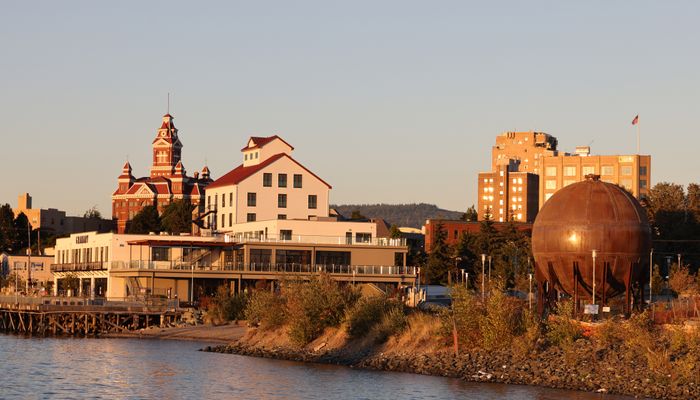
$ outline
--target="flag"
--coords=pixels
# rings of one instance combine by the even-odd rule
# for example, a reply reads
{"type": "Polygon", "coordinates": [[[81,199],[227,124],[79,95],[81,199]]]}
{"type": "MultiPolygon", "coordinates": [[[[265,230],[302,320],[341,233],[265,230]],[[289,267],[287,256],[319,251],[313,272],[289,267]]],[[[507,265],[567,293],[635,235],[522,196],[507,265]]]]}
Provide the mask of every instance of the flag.
{"type": "Polygon", "coordinates": [[[639,120],[639,115],[637,115],[637,117],[636,115],[632,121],[632,125],[634,125],[638,124],[639,120]]]}

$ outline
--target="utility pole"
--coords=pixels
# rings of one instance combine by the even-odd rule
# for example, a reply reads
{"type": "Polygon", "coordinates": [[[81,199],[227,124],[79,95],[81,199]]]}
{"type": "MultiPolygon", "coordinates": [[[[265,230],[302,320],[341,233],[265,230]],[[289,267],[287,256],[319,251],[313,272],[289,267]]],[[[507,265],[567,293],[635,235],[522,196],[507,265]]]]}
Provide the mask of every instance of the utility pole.
{"type": "Polygon", "coordinates": [[[27,229],[28,237],[28,242],[27,255],[28,259],[27,266],[27,273],[26,292],[28,296],[30,293],[31,283],[30,285],[31,279],[31,225],[27,219],[28,227],[27,226],[28,230],[27,229]]]}

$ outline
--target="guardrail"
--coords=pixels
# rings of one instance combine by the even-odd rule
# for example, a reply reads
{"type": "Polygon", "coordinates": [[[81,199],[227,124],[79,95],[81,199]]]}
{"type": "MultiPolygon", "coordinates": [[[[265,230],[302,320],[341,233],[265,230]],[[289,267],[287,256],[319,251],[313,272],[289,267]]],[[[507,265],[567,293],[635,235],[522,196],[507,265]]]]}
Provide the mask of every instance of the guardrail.
{"type": "Polygon", "coordinates": [[[131,263],[122,265],[122,268],[113,268],[117,270],[182,270],[195,272],[212,271],[262,272],[293,273],[314,273],[345,274],[368,275],[416,275],[418,271],[418,267],[413,267],[381,265],[332,265],[290,264],[256,263],[250,264],[230,264],[220,265],[202,264],[188,265],[185,263],[174,265],[169,262],[145,261],[132,261],[131,263]]]}
{"type": "Polygon", "coordinates": [[[14,304],[38,306],[43,305],[72,306],[93,306],[116,307],[156,307],[172,309],[177,309],[179,306],[179,300],[159,297],[147,297],[103,298],[96,298],[73,296],[69,297],[65,296],[25,296],[3,295],[0,298],[0,304],[14,305],[14,304]]]}
{"type": "Polygon", "coordinates": [[[337,236],[303,235],[277,236],[278,235],[258,236],[248,236],[237,234],[225,234],[224,236],[226,241],[241,243],[293,243],[316,244],[342,245],[365,246],[406,247],[406,238],[364,238],[337,236]]]}
{"type": "Polygon", "coordinates": [[[85,271],[94,271],[107,270],[107,266],[106,263],[100,262],[86,262],[84,263],[78,263],[56,264],[51,264],[50,268],[52,272],[62,272],[85,271]]]}

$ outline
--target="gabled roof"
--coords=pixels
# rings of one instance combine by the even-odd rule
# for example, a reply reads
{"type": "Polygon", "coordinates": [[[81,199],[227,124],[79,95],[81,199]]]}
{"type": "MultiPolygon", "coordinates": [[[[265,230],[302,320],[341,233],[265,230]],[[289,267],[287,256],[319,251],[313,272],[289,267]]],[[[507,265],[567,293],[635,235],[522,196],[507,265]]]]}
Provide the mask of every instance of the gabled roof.
{"type": "Polygon", "coordinates": [[[236,168],[227,173],[206,187],[208,189],[238,184],[247,178],[271,164],[284,157],[288,158],[310,174],[318,179],[330,189],[333,187],[287,154],[285,153],[279,153],[258,164],[245,167],[241,164],[236,168]]]}
{"type": "Polygon", "coordinates": [[[265,137],[250,137],[247,143],[248,143],[252,140],[254,145],[250,147],[246,146],[240,150],[243,151],[262,147],[268,143],[276,139],[279,139],[293,150],[295,148],[292,146],[283,139],[277,135],[273,136],[265,137]]]}

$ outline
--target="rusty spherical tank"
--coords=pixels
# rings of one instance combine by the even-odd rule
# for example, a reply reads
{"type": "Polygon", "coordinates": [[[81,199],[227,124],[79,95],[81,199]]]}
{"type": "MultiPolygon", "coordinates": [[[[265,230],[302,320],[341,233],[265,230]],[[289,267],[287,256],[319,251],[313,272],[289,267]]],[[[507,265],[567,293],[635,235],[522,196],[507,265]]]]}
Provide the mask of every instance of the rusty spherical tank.
{"type": "Polygon", "coordinates": [[[577,299],[590,299],[592,295],[595,249],[595,269],[596,303],[626,292],[629,304],[630,292],[636,281],[639,285],[644,271],[648,271],[646,263],[650,248],[651,232],[646,213],[637,200],[621,187],[600,181],[598,175],[588,175],[584,181],[569,185],[556,192],[542,207],[534,222],[532,234],[532,249],[536,266],[536,278],[540,284],[546,282],[552,287],[577,299]]]}

